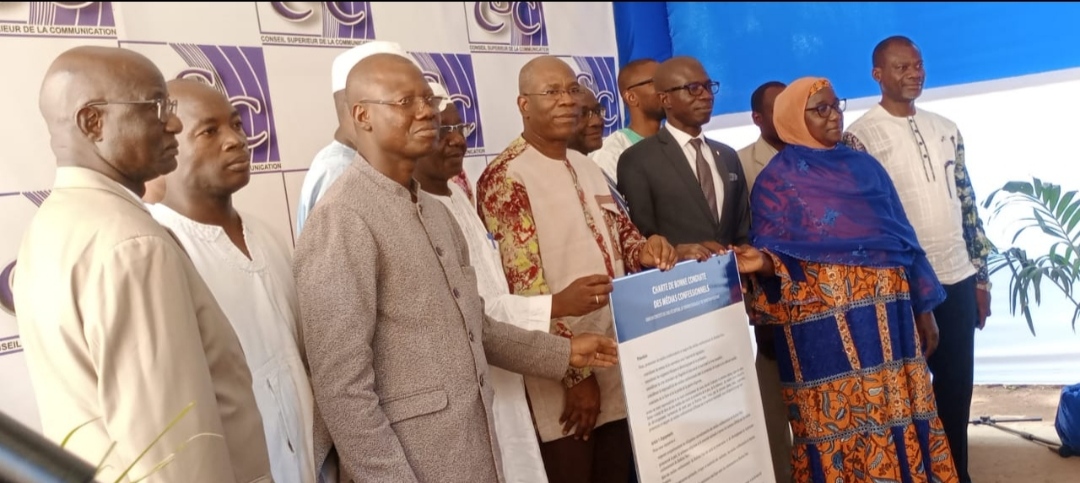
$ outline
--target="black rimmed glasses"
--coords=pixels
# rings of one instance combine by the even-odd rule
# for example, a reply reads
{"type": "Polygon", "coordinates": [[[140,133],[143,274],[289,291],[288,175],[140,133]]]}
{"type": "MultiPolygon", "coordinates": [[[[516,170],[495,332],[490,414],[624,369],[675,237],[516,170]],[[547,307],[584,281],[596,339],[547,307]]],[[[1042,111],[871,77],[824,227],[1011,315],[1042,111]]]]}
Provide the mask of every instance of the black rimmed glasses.
{"type": "Polygon", "coordinates": [[[626,90],[629,90],[638,87],[650,84],[651,84],[655,81],[652,79],[648,79],[631,85],[626,88],[626,90]]]}
{"type": "Polygon", "coordinates": [[[410,109],[414,112],[419,112],[425,105],[432,108],[437,112],[442,104],[447,98],[440,96],[409,96],[396,101],[374,100],[359,100],[358,103],[368,103],[395,106],[406,109],[410,109]]]}
{"type": "Polygon", "coordinates": [[[707,89],[714,95],[718,93],[720,85],[715,81],[709,81],[705,82],[694,82],[668,89],[665,92],[669,93],[680,90],[686,90],[691,96],[700,96],[707,89]]]}
{"type": "Polygon", "coordinates": [[[152,104],[156,105],[158,119],[163,123],[167,123],[169,116],[175,114],[177,106],[177,100],[163,98],[159,99],[144,100],[128,101],[95,101],[87,103],[83,108],[90,107],[108,105],[147,105],[152,104]]]}
{"type": "Polygon", "coordinates": [[[828,118],[832,110],[834,110],[838,113],[842,113],[846,108],[846,99],[838,99],[832,104],[820,104],[812,108],[805,109],[808,111],[816,111],[819,116],[823,118],[828,118]]]}

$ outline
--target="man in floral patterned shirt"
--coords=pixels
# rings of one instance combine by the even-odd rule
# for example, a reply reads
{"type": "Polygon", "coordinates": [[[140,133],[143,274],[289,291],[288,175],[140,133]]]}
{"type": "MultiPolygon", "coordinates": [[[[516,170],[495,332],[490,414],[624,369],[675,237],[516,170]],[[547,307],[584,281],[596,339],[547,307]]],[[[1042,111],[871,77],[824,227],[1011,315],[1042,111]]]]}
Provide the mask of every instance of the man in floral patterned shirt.
{"type": "MultiPolygon", "coordinates": [[[[511,293],[525,295],[557,293],[581,277],[598,274],[612,279],[647,268],[671,269],[677,261],[676,249],[659,235],[644,239],[614,200],[600,168],[586,156],[566,147],[581,120],[580,97],[582,89],[569,65],[555,57],[543,56],[531,61],[520,70],[518,105],[525,131],[487,167],[477,183],[478,212],[498,244],[511,293]]],[[[562,383],[525,376],[526,388],[541,444],[541,452],[550,481],[627,483],[632,454],[622,382],[618,367],[588,371],[569,370],[562,383]],[[584,427],[585,432],[573,431],[575,426],[584,427]]],[[[607,295],[596,295],[591,308],[585,315],[552,318],[551,332],[568,337],[582,331],[613,335],[613,322],[607,295]]],[[[686,254],[693,249],[681,247],[686,254]]]]}

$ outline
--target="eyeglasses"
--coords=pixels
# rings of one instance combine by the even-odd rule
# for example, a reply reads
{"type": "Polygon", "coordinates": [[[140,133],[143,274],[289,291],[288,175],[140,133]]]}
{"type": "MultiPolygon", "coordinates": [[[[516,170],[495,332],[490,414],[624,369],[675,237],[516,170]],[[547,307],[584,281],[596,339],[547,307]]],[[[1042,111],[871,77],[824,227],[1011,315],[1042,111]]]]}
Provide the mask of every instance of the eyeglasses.
{"type": "Polygon", "coordinates": [[[595,115],[603,120],[606,114],[606,110],[603,105],[599,105],[593,108],[583,108],[582,111],[584,119],[588,119],[595,115]]]}
{"type": "Polygon", "coordinates": [[[459,133],[466,138],[475,130],[475,123],[462,123],[458,124],[441,126],[439,131],[441,138],[455,132],[459,133]]]}
{"type": "Polygon", "coordinates": [[[834,104],[820,104],[815,107],[806,109],[806,111],[816,111],[819,116],[823,118],[828,118],[832,109],[839,113],[844,111],[846,108],[846,99],[838,99],[834,104]]]}
{"type": "Polygon", "coordinates": [[[693,96],[698,96],[702,94],[706,88],[713,94],[717,94],[720,86],[718,82],[714,81],[708,81],[706,82],[696,82],[685,84],[686,85],[671,88],[664,91],[668,93],[684,89],[693,96]]]}
{"type": "Polygon", "coordinates": [[[361,103],[367,103],[396,106],[407,109],[413,109],[413,112],[420,112],[421,108],[426,105],[437,112],[439,107],[447,98],[440,96],[413,96],[406,97],[396,101],[372,100],[361,100],[356,102],[361,103]]]}
{"type": "Polygon", "coordinates": [[[634,84],[627,87],[626,90],[628,90],[645,85],[650,84],[654,82],[653,79],[649,79],[634,84]]]}
{"type": "Polygon", "coordinates": [[[575,98],[581,94],[582,90],[580,86],[573,86],[567,89],[550,89],[537,93],[522,93],[525,95],[550,97],[555,98],[561,97],[562,95],[567,94],[575,98]]]}
{"type": "Polygon", "coordinates": [[[158,118],[162,123],[166,123],[171,115],[175,114],[177,106],[177,100],[164,99],[159,99],[132,101],[95,101],[85,104],[83,108],[96,106],[109,105],[140,105],[155,104],[157,109],[157,114],[158,118]]]}

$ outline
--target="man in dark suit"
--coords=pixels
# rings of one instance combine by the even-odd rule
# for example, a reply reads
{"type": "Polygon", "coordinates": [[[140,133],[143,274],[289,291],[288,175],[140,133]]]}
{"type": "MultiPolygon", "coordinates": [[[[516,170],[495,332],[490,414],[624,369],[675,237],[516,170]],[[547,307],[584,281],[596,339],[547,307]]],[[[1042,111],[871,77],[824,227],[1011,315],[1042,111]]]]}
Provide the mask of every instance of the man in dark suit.
{"type": "Polygon", "coordinates": [[[618,189],[627,200],[632,221],[645,236],[659,234],[669,239],[672,244],[700,243],[716,251],[723,247],[748,243],[750,220],[749,198],[743,170],[736,151],[727,145],[704,137],[701,129],[711,118],[714,98],[720,84],[711,80],[700,63],[692,57],[674,57],[661,64],[654,77],[654,83],[667,117],[666,126],[657,133],[628,148],[620,157],[617,170],[618,189]]]}

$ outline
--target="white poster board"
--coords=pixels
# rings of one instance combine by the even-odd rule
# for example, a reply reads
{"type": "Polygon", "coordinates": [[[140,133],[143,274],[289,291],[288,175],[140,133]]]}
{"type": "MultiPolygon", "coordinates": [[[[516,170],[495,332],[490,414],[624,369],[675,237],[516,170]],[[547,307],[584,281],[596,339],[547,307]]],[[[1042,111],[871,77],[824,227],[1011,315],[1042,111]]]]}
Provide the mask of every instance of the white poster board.
{"type": "Polygon", "coordinates": [[[685,261],[668,271],[651,270],[614,280],[611,298],[637,472],[640,483],[775,483],[747,318],[734,255],[730,253],[704,262],[685,261]]]}

